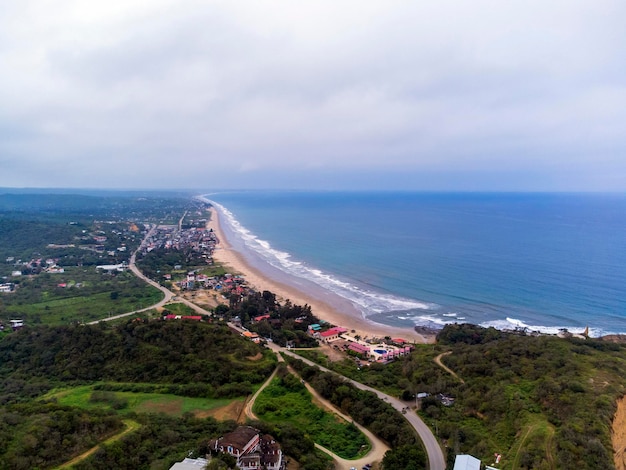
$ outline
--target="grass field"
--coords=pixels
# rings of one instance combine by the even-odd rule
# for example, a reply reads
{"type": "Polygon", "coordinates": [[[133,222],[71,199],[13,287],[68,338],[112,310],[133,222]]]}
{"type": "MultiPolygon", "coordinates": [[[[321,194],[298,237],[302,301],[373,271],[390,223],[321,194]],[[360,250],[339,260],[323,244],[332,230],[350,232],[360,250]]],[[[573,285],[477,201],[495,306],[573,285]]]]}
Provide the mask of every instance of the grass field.
{"type": "Polygon", "coordinates": [[[173,416],[180,416],[186,413],[200,414],[205,415],[210,411],[229,406],[235,401],[243,402],[245,398],[235,399],[213,399],[184,397],[170,394],[123,392],[104,392],[108,399],[96,401],[91,400],[95,392],[93,384],[69,389],[51,391],[43,399],[55,399],[59,404],[87,409],[103,408],[116,410],[119,414],[124,415],[131,412],[140,413],[163,413],[173,416]]]}
{"type": "Polygon", "coordinates": [[[275,378],[269,386],[264,389],[256,400],[253,411],[260,419],[272,422],[288,422],[300,429],[306,429],[308,433],[315,442],[325,447],[343,458],[354,459],[366,454],[370,449],[370,443],[354,424],[345,421],[337,416],[322,409],[313,404],[311,395],[295,376],[289,375],[283,378],[275,378]]]}
{"type": "Polygon", "coordinates": [[[65,273],[53,276],[46,274],[30,279],[24,279],[16,292],[3,297],[4,307],[3,317],[22,318],[29,324],[39,324],[58,325],[76,322],[87,322],[106,318],[108,316],[127,312],[153,305],[162,299],[163,295],[159,290],[143,282],[130,273],[123,273],[113,276],[98,272],[93,269],[68,268],[65,273]]]}
{"type": "Polygon", "coordinates": [[[168,303],[166,308],[171,314],[180,315],[197,315],[196,311],[187,305],[183,303],[168,303]]]}

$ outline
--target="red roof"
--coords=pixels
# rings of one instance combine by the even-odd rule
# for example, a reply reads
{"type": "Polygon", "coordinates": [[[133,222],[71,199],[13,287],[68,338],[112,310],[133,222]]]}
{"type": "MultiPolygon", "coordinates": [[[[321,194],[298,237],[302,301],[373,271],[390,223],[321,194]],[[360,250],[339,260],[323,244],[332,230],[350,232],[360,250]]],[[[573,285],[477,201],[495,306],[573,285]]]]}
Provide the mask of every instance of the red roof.
{"type": "Polygon", "coordinates": [[[361,345],[362,344],[351,342],[348,347],[349,349],[362,354],[368,354],[370,349],[371,348],[361,345]]]}
{"type": "Polygon", "coordinates": [[[204,318],[203,317],[199,315],[193,316],[190,315],[184,316],[172,314],[165,315],[165,320],[184,319],[191,320],[200,321],[204,318]]]}
{"type": "Polygon", "coordinates": [[[347,332],[347,329],[342,327],[335,327],[320,333],[321,336],[324,337],[332,336],[341,334],[347,332]]]}
{"type": "Polygon", "coordinates": [[[406,340],[405,340],[401,338],[394,338],[391,340],[395,343],[402,344],[406,343],[406,340]]]}

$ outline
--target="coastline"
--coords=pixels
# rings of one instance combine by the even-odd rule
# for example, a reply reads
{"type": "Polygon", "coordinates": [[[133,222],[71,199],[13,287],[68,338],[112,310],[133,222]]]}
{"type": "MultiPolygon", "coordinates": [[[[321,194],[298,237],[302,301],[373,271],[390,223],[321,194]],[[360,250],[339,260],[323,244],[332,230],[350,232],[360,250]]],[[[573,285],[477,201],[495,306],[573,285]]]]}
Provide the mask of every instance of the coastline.
{"type": "Polygon", "coordinates": [[[308,304],[311,308],[314,315],[334,325],[345,327],[349,330],[353,330],[363,338],[382,337],[388,336],[401,337],[412,343],[434,343],[435,335],[423,335],[411,328],[393,327],[376,323],[370,322],[362,318],[361,313],[353,306],[347,302],[340,308],[322,300],[302,290],[272,278],[263,273],[248,262],[241,253],[235,250],[229,242],[220,225],[220,213],[212,206],[209,210],[211,214],[207,227],[215,232],[219,241],[213,256],[216,261],[230,268],[236,273],[243,275],[250,286],[259,291],[267,290],[273,292],[281,302],[289,299],[292,303],[301,305],[308,304]]]}

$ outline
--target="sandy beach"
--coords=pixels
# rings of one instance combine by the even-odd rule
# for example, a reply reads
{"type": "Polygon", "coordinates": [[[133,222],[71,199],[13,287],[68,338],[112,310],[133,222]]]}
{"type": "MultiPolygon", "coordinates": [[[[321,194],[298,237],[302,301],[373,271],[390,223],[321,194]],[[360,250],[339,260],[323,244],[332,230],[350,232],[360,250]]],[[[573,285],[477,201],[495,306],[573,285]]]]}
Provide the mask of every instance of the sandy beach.
{"type": "Polygon", "coordinates": [[[403,338],[409,342],[422,343],[434,342],[434,336],[424,336],[409,328],[397,328],[371,322],[363,319],[359,311],[351,305],[347,305],[340,310],[333,306],[293,287],[270,278],[248,263],[241,254],[232,248],[220,226],[220,213],[214,208],[210,208],[211,216],[208,225],[217,235],[219,243],[214,253],[214,260],[230,268],[234,273],[241,274],[252,287],[258,291],[268,290],[274,293],[281,302],[288,299],[293,303],[301,305],[308,304],[311,308],[314,315],[332,324],[353,330],[364,338],[383,337],[387,336],[403,338]]]}

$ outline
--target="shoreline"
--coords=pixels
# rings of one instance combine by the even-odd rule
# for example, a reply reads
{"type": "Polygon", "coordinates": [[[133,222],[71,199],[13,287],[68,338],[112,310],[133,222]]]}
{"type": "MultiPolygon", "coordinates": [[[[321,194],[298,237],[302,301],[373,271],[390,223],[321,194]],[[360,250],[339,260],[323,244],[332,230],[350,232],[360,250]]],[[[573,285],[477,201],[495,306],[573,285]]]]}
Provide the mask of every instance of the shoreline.
{"type": "Polygon", "coordinates": [[[207,227],[213,230],[216,234],[219,242],[213,254],[214,261],[230,268],[236,273],[243,275],[249,285],[258,291],[267,290],[273,292],[280,301],[290,300],[294,304],[304,305],[308,304],[316,317],[335,325],[344,327],[365,338],[377,337],[382,338],[386,336],[401,337],[412,343],[434,343],[436,335],[420,334],[411,328],[394,327],[368,321],[362,317],[360,311],[346,300],[340,308],[322,300],[304,290],[272,278],[254,266],[238,251],[230,244],[220,225],[220,213],[213,205],[209,209],[211,215],[207,227]]]}

